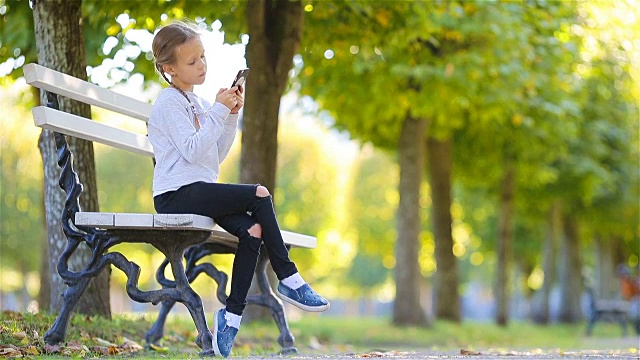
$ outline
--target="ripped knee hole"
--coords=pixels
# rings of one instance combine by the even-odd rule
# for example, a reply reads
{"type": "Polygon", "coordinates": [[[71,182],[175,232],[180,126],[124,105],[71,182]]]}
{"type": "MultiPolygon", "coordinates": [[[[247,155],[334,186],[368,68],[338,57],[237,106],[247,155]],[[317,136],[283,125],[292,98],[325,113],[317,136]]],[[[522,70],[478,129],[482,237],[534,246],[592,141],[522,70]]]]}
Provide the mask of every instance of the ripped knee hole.
{"type": "Polygon", "coordinates": [[[260,225],[256,223],[251,227],[248,230],[249,235],[256,238],[261,238],[262,233],[262,229],[260,225]]]}
{"type": "Polygon", "coordinates": [[[270,194],[267,188],[261,185],[256,188],[256,196],[261,197],[266,197],[270,195],[270,194]]]}

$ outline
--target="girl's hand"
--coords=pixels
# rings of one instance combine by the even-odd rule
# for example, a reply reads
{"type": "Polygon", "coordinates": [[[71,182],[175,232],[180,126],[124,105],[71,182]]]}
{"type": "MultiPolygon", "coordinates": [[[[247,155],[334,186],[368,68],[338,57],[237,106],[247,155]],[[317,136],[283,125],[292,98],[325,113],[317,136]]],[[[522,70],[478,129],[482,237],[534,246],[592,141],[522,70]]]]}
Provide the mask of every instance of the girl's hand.
{"type": "Polygon", "coordinates": [[[233,111],[237,107],[238,103],[238,96],[236,92],[238,87],[234,87],[229,89],[225,88],[221,88],[218,92],[216,96],[216,102],[221,103],[233,111]]]}
{"type": "Polygon", "coordinates": [[[237,114],[241,108],[242,108],[244,103],[243,100],[242,96],[236,93],[236,98],[237,102],[235,107],[231,109],[231,114],[237,114]]]}

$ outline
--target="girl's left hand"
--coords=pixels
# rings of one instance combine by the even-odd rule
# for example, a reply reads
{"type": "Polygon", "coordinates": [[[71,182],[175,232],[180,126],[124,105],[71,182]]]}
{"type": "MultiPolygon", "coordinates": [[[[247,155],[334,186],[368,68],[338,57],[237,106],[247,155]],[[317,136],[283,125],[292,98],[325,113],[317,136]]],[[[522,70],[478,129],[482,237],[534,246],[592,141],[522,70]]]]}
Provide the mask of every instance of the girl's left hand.
{"type": "Polygon", "coordinates": [[[242,86],[238,86],[238,90],[236,90],[236,101],[237,99],[236,105],[231,111],[232,114],[237,114],[244,105],[244,100],[242,97],[242,86]]]}
{"type": "Polygon", "coordinates": [[[236,97],[237,103],[236,101],[236,106],[232,108],[230,113],[233,114],[237,114],[241,108],[242,108],[244,103],[243,98],[242,96],[238,94],[238,92],[236,93],[236,97]]]}

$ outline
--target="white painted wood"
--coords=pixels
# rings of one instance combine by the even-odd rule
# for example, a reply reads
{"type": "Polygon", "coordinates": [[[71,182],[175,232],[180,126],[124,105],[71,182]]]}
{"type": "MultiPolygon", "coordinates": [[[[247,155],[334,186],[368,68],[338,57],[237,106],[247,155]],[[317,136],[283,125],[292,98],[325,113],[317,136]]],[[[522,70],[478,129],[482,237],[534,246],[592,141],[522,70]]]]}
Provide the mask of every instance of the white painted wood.
{"type": "MultiPolygon", "coordinates": [[[[211,231],[213,235],[213,240],[234,243],[238,242],[237,238],[225,231],[213,222],[211,218],[193,214],[155,214],[133,213],[112,213],[90,212],[77,212],[74,224],[109,229],[141,229],[201,231],[202,230],[211,231]]],[[[308,248],[317,248],[317,239],[312,236],[300,234],[288,231],[281,231],[285,244],[295,247],[308,248]]]]}
{"type": "Polygon", "coordinates": [[[141,228],[152,228],[154,224],[154,214],[132,213],[115,213],[115,227],[141,228]]]}
{"type": "Polygon", "coordinates": [[[214,221],[210,218],[193,214],[156,214],[154,217],[154,227],[168,229],[181,229],[187,227],[196,229],[213,230],[215,226],[214,221]]]}
{"type": "Polygon", "coordinates": [[[101,228],[109,227],[113,227],[115,223],[115,213],[85,212],[77,212],[75,215],[75,225],[83,225],[96,227],[101,228]]]}
{"type": "Polygon", "coordinates": [[[63,73],[55,71],[34,63],[30,63],[23,66],[24,75],[27,83],[35,87],[83,102],[88,104],[93,105],[142,120],[147,121],[152,109],[152,104],[147,103],[119,93],[112,91],[63,73]]]}
{"type": "Polygon", "coordinates": [[[296,233],[288,231],[281,230],[284,241],[285,244],[290,245],[297,247],[308,248],[312,249],[317,247],[317,238],[312,236],[296,233]]]}
{"type": "Polygon", "coordinates": [[[75,115],[64,112],[43,106],[33,107],[32,112],[36,126],[68,135],[104,144],[143,155],[153,157],[153,149],[147,137],[136,133],[120,129],[75,115]]]}

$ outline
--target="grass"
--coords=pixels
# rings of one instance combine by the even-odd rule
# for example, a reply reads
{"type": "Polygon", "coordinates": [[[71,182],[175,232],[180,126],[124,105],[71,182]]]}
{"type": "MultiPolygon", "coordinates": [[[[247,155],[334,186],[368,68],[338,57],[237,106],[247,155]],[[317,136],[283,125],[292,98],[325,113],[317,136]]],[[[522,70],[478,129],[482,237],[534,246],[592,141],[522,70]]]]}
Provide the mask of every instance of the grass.
{"type": "MultiPolygon", "coordinates": [[[[289,324],[296,339],[296,345],[302,354],[333,354],[374,351],[408,351],[417,349],[444,352],[458,352],[462,349],[481,351],[498,351],[507,350],[522,351],[536,349],[543,351],[618,350],[638,354],[638,338],[628,337],[622,342],[620,326],[614,324],[598,323],[591,337],[584,337],[585,324],[540,326],[524,322],[512,322],[508,327],[501,327],[488,323],[465,322],[461,324],[436,322],[427,328],[405,327],[391,327],[387,318],[359,318],[308,316],[289,324]]],[[[117,315],[112,320],[75,314],[70,323],[65,346],[48,356],[59,359],[60,355],[75,356],[87,356],[124,355],[137,358],[189,358],[198,357],[199,349],[193,344],[197,334],[190,318],[172,316],[166,326],[162,346],[154,351],[144,347],[144,335],[155,319],[155,314],[144,316],[117,315]],[[131,349],[126,346],[127,338],[142,346],[131,349]]],[[[0,357],[9,343],[24,355],[40,355],[53,352],[44,343],[42,336],[56,318],[52,315],[8,312],[0,314],[0,345],[0,357]]],[[[239,356],[274,354],[281,348],[277,343],[278,330],[273,322],[243,324],[234,347],[234,355],[239,356]]]]}

